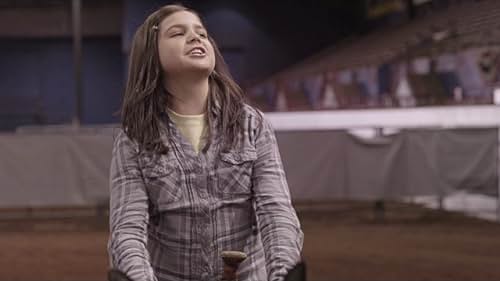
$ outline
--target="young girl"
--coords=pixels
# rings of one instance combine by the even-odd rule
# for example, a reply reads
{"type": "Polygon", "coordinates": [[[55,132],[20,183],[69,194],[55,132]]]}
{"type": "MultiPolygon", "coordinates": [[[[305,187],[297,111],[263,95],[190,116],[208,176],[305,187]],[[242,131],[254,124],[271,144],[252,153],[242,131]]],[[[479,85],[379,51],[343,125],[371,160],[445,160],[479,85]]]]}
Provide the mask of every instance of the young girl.
{"type": "Polygon", "coordinates": [[[112,267],[123,272],[134,281],[165,280],[220,280],[223,266],[221,256],[222,251],[240,251],[248,255],[238,269],[238,280],[281,280],[292,267],[300,261],[303,237],[299,222],[291,203],[290,196],[274,133],[260,112],[244,103],[241,90],[230,77],[222,57],[213,40],[207,33],[196,12],[179,5],[169,5],[161,8],[149,16],[136,32],[132,44],[128,78],[122,110],[122,129],[115,140],[110,175],[110,231],[109,250],[112,267]]]}

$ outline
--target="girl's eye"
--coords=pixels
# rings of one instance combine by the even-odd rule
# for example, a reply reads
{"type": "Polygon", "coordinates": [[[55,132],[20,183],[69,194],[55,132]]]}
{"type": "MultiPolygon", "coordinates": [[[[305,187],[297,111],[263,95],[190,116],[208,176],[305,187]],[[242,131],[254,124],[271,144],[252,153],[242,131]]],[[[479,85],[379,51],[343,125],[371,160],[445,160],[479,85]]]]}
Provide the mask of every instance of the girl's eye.
{"type": "Polygon", "coordinates": [[[182,36],[184,34],[182,32],[179,32],[172,34],[172,37],[182,36]]]}
{"type": "Polygon", "coordinates": [[[199,37],[206,38],[207,38],[207,34],[203,33],[198,34],[201,36],[199,37]]]}

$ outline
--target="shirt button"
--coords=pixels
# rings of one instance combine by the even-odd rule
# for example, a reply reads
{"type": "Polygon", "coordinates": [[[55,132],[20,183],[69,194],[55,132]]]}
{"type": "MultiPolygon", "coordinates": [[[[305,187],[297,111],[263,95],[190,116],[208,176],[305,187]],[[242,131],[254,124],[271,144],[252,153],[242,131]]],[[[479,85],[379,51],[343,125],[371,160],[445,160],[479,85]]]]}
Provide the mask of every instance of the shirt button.
{"type": "Polygon", "coordinates": [[[254,235],[258,235],[258,227],[256,225],[252,225],[252,229],[251,227],[252,233],[254,235]]]}
{"type": "Polygon", "coordinates": [[[202,168],[198,166],[194,167],[194,172],[198,174],[200,174],[202,172],[202,168]]]}
{"type": "Polygon", "coordinates": [[[208,198],[208,192],[206,190],[200,189],[199,194],[200,197],[205,199],[208,198]]]}

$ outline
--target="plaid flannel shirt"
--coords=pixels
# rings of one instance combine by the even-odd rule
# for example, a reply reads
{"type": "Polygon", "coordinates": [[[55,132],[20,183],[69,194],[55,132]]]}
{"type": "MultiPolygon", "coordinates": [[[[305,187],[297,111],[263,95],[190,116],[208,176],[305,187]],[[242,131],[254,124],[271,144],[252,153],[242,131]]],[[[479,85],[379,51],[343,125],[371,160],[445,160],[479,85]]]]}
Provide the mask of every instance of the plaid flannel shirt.
{"type": "Polygon", "coordinates": [[[227,250],[243,251],[249,256],[240,266],[238,272],[239,280],[271,281],[282,280],[287,271],[299,262],[303,239],[303,234],[291,200],[274,132],[262,114],[249,106],[245,106],[244,132],[239,137],[238,146],[227,152],[222,152],[220,137],[213,124],[212,142],[207,151],[196,154],[190,143],[183,138],[166,114],[161,129],[170,131],[170,141],[162,134],[163,140],[169,147],[168,154],[162,155],[139,151],[137,143],[128,138],[122,129],[115,139],[112,156],[110,176],[110,236],[108,246],[111,266],[125,272],[133,281],[154,281],[220,280],[223,266],[221,252],[227,250]]]}

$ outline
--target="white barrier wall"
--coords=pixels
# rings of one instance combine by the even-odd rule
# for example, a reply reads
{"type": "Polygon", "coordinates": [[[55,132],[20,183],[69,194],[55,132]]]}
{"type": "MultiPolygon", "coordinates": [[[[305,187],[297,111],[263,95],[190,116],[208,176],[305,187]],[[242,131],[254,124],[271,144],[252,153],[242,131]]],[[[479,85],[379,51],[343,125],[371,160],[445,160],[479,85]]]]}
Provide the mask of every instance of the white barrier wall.
{"type": "MultiPolygon", "coordinates": [[[[411,195],[434,194],[444,195],[456,189],[464,189],[487,194],[497,194],[497,184],[498,126],[500,122],[500,109],[494,106],[408,109],[298,113],[271,113],[267,115],[275,128],[292,195],[295,200],[321,200],[337,198],[373,199],[411,195]],[[341,129],[371,127],[413,128],[393,135],[367,139],[354,136],[341,129]],[[414,129],[417,127],[431,127],[435,129],[414,129]],[[440,127],[457,129],[440,129],[440,127]]],[[[23,128],[18,134],[0,135],[0,207],[70,206],[99,204],[108,199],[108,176],[114,130],[111,125],[101,130],[97,128],[83,128],[77,131],[63,126],[38,128],[23,128]]]]}

